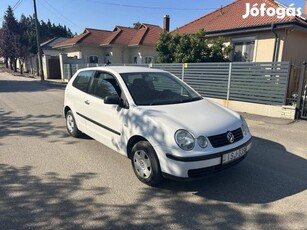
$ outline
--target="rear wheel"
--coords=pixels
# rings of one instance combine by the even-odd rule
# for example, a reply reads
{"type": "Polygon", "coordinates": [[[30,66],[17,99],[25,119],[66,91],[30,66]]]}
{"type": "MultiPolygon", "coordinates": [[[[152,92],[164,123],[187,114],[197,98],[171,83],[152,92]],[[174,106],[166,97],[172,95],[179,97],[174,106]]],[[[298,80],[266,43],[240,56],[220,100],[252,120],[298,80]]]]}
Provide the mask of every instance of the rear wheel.
{"type": "Polygon", "coordinates": [[[66,127],[69,134],[74,137],[78,137],[82,134],[81,133],[78,129],[75,119],[71,110],[69,110],[66,114],[66,127]]]}
{"type": "Polygon", "coordinates": [[[162,175],[158,158],[155,151],[148,141],[141,141],[137,143],[136,143],[132,149],[131,161],[134,172],[138,179],[144,183],[151,186],[157,184],[163,180],[162,175]]]}

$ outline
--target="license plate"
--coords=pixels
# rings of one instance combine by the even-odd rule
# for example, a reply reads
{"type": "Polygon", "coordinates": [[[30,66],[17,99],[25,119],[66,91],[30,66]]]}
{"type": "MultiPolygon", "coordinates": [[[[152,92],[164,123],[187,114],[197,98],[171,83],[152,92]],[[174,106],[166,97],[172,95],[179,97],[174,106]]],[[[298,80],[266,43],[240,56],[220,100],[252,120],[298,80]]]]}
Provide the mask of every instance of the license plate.
{"type": "Polygon", "coordinates": [[[222,158],[222,164],[226,164],[241,157],[246,154],[246,147],[244,147],[242,148],[229,153],[223,155],[222,158]]]}

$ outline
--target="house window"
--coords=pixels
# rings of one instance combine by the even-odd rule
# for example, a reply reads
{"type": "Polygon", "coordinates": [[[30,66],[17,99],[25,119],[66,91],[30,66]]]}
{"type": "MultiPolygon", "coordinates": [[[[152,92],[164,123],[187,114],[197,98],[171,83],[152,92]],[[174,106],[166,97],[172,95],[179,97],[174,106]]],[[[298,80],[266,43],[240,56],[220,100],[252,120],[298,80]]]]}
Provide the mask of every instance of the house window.
{"type": "Polygon", "coordinates": [[[111,55],[110,54],[106,54],[105,57],[105,63],[108,65],[112,64],[111,63],[111,55]]]}
{"type": "Polygon", "coordinates": [[[88,60],[89,63],[98,63],[99,59],[99,57],[97,56],[90,56],[88,60]]]}
{"type": "Polygon", "coordinates": [[[234,50],[233,55],[233,61],[236,62],[253,62],[254,52],[255,41],[236,41],[234,42],[233,43],[234,50]]]}

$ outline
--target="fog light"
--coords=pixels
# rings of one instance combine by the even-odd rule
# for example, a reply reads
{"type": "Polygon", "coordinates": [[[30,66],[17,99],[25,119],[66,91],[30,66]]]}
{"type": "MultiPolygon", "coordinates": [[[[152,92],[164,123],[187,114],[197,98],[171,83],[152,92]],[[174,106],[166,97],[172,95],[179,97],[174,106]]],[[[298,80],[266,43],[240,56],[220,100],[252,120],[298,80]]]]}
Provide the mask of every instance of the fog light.
{"type": "Polygon", "coordinates": [[[197,139],[198,145],[202,148],[206,148],[208,146],[208,142],[207,138],[203,136],[199,136],[197,139]]]}

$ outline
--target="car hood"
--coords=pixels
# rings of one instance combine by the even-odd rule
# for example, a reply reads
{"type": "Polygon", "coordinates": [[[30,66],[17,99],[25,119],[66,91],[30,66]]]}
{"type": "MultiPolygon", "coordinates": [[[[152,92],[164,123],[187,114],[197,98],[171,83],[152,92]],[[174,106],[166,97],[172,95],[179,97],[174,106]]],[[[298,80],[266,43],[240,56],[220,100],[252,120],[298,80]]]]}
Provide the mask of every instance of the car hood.
{"type": "Polygon", "coordinates": [[[203,135],[207,136],[214,135],[226,132],[232,130],[236,129],[241,126],[240,115],[222,106],[210,101],[206,99],[201,100],[192,102],[177,104],[168,105],[150,106],[141,106],[140,109],[142,111],[142,115],[147,117],[152,120],[158,125],[166,131],[174,133],[179,129],[184,129],[189,131],[196,137],[203,135]]]}

